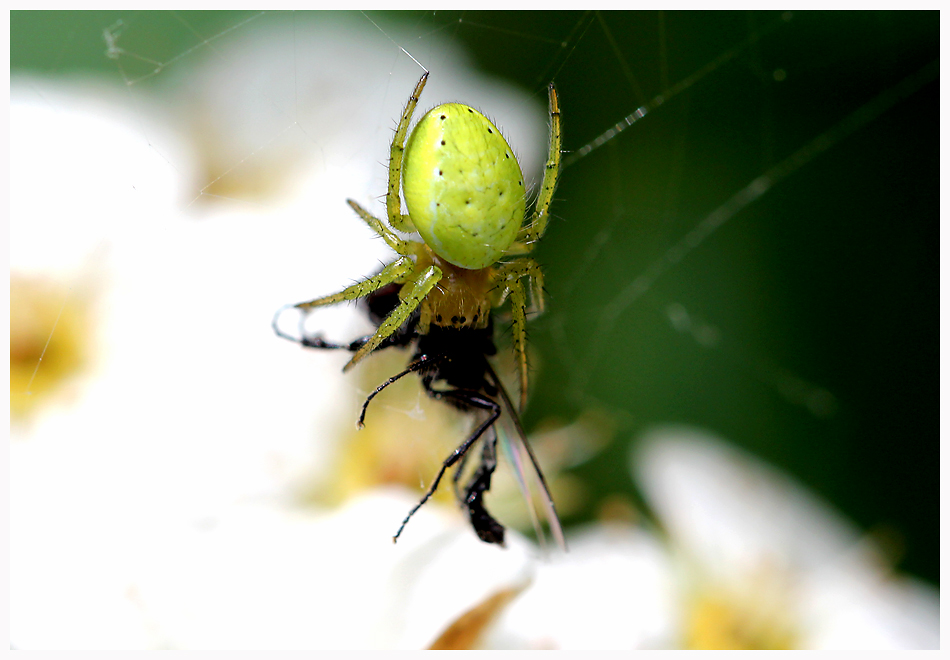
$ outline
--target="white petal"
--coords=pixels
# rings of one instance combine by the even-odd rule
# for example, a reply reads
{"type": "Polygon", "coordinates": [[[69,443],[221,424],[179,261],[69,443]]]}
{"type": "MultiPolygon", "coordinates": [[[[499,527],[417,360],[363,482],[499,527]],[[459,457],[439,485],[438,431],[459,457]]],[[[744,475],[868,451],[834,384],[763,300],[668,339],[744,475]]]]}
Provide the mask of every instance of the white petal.
{"type": "Polygon", "coordinates": [[[720,589],[746,593],[763,578],[766,584],[785,584],[783,615],[795,618],[797,642],[805,648],[874,649],[911,649],[936,648],[939,643],[939,604],[936,590],[915,580],[890,574],[880,550],[843,516],[781,472],[702,431],[681,427],[668,427],[649,432],[632,458],[632,467],[677,551],[682,554],[689,568],[688,573],[720,589]]]}
{"type": "Polygon", "coordinates": [[[805,647],[819,649],[939,649],[939,591],[930,585],[909,577],[890,575],[880,568],[857,562],[839,563],[804,577],[800,592],[804,617],[805,647]]]}
{"type": "Polygon", "coordinates": [[[757,563],[769,561],[780,567],[790,563],[798,567],[820,566],[831,558],[856,546],[860,538],[859,530],[834,510],[779,471],[702,431],[685,427],[669,427],[654,430],[644,435],[632,460],[632,468],[648,499],[677,545],[689,551],[715,573],[745,570],[757,563]]]}
{"type": "Polygon", "coordinates": [[[569,552],[553,551],[547,561],[539,564],[532,585],[508,608],[489,641],[490,648],[606,650],[670,647],[676,625],[676,607],[673,574],[668,556],[658,541],[643,531],[631,528],[602,525],[571,535],[568,539],[569,552]]]}
{"type": "Polygon", "coordinates": [[[139,589],[143,606],[170,647],[198,649],[318,649],[426,648],[451,621],[492,590],[523,579],[528,566],[526,552],[517,549],[506,551],[479,542],[459,517],[446,515],[436,506],[421,509],[396,545],[390,537],[415,500],[408,493],[379,491],[353,500],[335,512],[295,511],[267,506],[239,506],[207,528],[183,530],[153,548],[154,569],[144,573],[139,589]]]}

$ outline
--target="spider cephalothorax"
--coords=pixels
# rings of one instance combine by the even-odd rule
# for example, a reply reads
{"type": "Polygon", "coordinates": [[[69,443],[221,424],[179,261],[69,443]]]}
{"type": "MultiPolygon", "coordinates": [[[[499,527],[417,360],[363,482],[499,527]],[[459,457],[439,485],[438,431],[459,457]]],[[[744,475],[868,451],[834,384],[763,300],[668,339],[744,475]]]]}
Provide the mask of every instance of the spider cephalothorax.
{"type": "Polygon", "coordinates": [[[428,76],[428,71],[419,80],[400,119],[390,151],[389,181],[386,199],[388,226],[350,199],[347,203],[399,256],[378,273],[335,294],[292,306],[303,311],[347,300],[365,299],[377,328],[372,335],[342,346],[311,336],[291,337],[274,328],[280,335],[312,348],[341,348],[355,352],[344,372],[376,349],[415,344],[415,356],[408,368],[377,388],[367,399],[360,417],[361,425],[368,403],[385,387],[408,373],[418,372],[427,393],[464,411],[487,414],[469,438],[447,458],[428,492],[405,520],[402,526],[435,490],[446,469],[457,464],[456,485],[470,447],[483,438],[482,458],[460,499],[467,506],[474,529],[485,542],[502,543],[505,529],[486,512],[480,498],[489,489],[496,462],[496,423],[506,408],[542,485],[549,509],[548,518],[560,541],[560,530],[543,477],[518,423],[517,415],[487,357],[494,354],[492,310],[510,300],[513,344],[519,371],[521,409],[527,401],[527,365],[525,333],[527,297],[523,280],[527,280],[533,306],[543,310],[543,275],[538,263],[525,255],[545,231],[560,160],[560,117],[553,83],[548,89],[551,125],[548,157],[533,214],[525,220],[526,196],[523,174],[514,153],[500,132],[485,116],[467,105],[453,103],[436,106],[422,117],[406,140],[412,116],[428,76]],[[396,232],[417,233],[422,241],[402,239],[396,232]],[[403,196],[409,214],[401,213],[403,196]]]}

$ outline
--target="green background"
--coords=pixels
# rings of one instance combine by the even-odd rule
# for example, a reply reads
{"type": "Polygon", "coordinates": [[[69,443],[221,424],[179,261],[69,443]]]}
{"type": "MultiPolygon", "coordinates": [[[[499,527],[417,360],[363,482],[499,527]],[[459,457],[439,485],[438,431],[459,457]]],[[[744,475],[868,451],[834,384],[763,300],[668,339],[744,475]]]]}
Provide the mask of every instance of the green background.
{"type": "MultiPolygon", "coordinates": [[[[528,427],[549,416],[569,417],[590,405],[607,410],[619,423],[616,441],[578,471],[592,488],[591,510],[602,495],[630,491],[628,447],[640,430],[661,422],[686,422],[709,429],[794,474],[886,543],[901,568],[939,582],[938,83],[935,72],[923,86],[777,183],[659,277],[647,293],[622,311],[607,334],[596,332],[605,305],[735,192],[939,56],[938,12],[802,12],[784,21],[778,13],[419,12],[372,15],[373,21],[453,35],[469,47],[478,65],[544,98],[545,85],[554,79],[562,102],[565,151],[575,151],[637,108],[757,33],[761,38],[608,144],[564,169],[553,209],[555,217],[536,255],[545,268],[549,311],[530,326],[538,376],[526,418],[528,427]],[[719,340],[707,346],[671,325],[670,309],[685,309],[693,322],[715,328],[719,340]],[[818,398],[812,411],[796,396],[803,381],[818,398]]],[[[163,62],[241,21],[243,13],[15,12],[11,13],[11,69],[55,74],[94,69],[119,81],[115,62],[106,57],[102,30],[121,18],[136,50],[163,62]]],[[[314,20],[314,16],[277,14],[261,20],[314,20]]]]}

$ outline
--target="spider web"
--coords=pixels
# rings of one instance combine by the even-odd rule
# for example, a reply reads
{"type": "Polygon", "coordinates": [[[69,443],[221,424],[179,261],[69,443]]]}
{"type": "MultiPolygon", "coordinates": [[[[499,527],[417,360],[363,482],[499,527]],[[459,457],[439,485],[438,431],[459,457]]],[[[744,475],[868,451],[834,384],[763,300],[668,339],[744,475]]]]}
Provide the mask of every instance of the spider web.
{"type": "Polygon", "coordinates": [[[68,71],[74,52],[95,53],[88,65],[110,81],[153,152],[182,183],[182,205],[199,223],[224,210],[251,213],[280,208],[282,197],[314,184],[301,171],[335,174],[307,193],[321,213],[309,235],[289,236],[276,221],[259,248],[280,265],[263,274],[260,285],[277,302],[306,299],[369,273],[388,256],[378,241],[341,262],[331,256],[371,237],[342,202],[349,196],[379,212],[390,133],[422,64],[432,72],[422,105],[457,99],[480,107],[505,130],[535,187],[543,158],[545,85],[557,83],[564,121],[564,165],[548,232],[535,254],[545,269],[549,311],[530,323],[534,385],[526,425],[599,407],[620,421],[619,441],[580,471],[600,485],[591,498],[628,488],[627,441],[649,425],[677,420],[709,428],[790,469],[866,525],[893,524],[907,537],[907,566],[936,578],[936,460],[937,79],[936,18],[929,15],[741,13],[412,13],[392,15],[281,13],[75,15],[60,42],[38,46],[46,74],[68,71]],[[198,170],[188,170],[172,139],[153,132],[155,99],[175,94],[169,111],[205,146],[198,170]],[[500,77],[438,76],[469,61],[500,77]],[[517,110],[524,123],[505,121],[517,110]]]}

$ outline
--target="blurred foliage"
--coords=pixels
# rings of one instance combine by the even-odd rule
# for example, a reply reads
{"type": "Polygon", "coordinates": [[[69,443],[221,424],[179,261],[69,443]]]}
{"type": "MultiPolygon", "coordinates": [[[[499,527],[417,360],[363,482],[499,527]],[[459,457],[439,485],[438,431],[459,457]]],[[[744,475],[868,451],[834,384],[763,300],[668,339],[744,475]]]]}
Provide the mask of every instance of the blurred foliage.
{"type": "MultiPolygon", "coordinates": [[[[739,213],[671,268],[600,337],[594,336],[607,304],[716,208],[776,164],[939,56],[938,12],[704,13],[607,12],[399,13],[371,15],[377,23],[398,22],[420,34],[450,34],[466,45],[481,68],[513,81],[543,100],[546,83],[556,81],[562,104],[565,150],[574,152],[642,105],[756,34],[755,42],[602,147],[564,170],[553,209],[556,216],[536,255],[545,268],[550,311],[531,325],[536,380],[526,420],[529,428],[552,416],[571,418],[590,406],[607,410],[621,424],[616,442],[580,470],[599,500],[631,490],[627,457],[631,439],[651,423],[682,422],[703,426],[790,471],[869,530],[889,539],[899,566],[937,582],[939,578],[938,77],[801,167],[739,213]]],[[[115,77],[117,65],[107,57],[103,30],[121,18],[137,49],[165,62],[250,17],[252,13],[26,12],[11,13],[11,68],[54,74],[93,69],[115,77]]]]}

